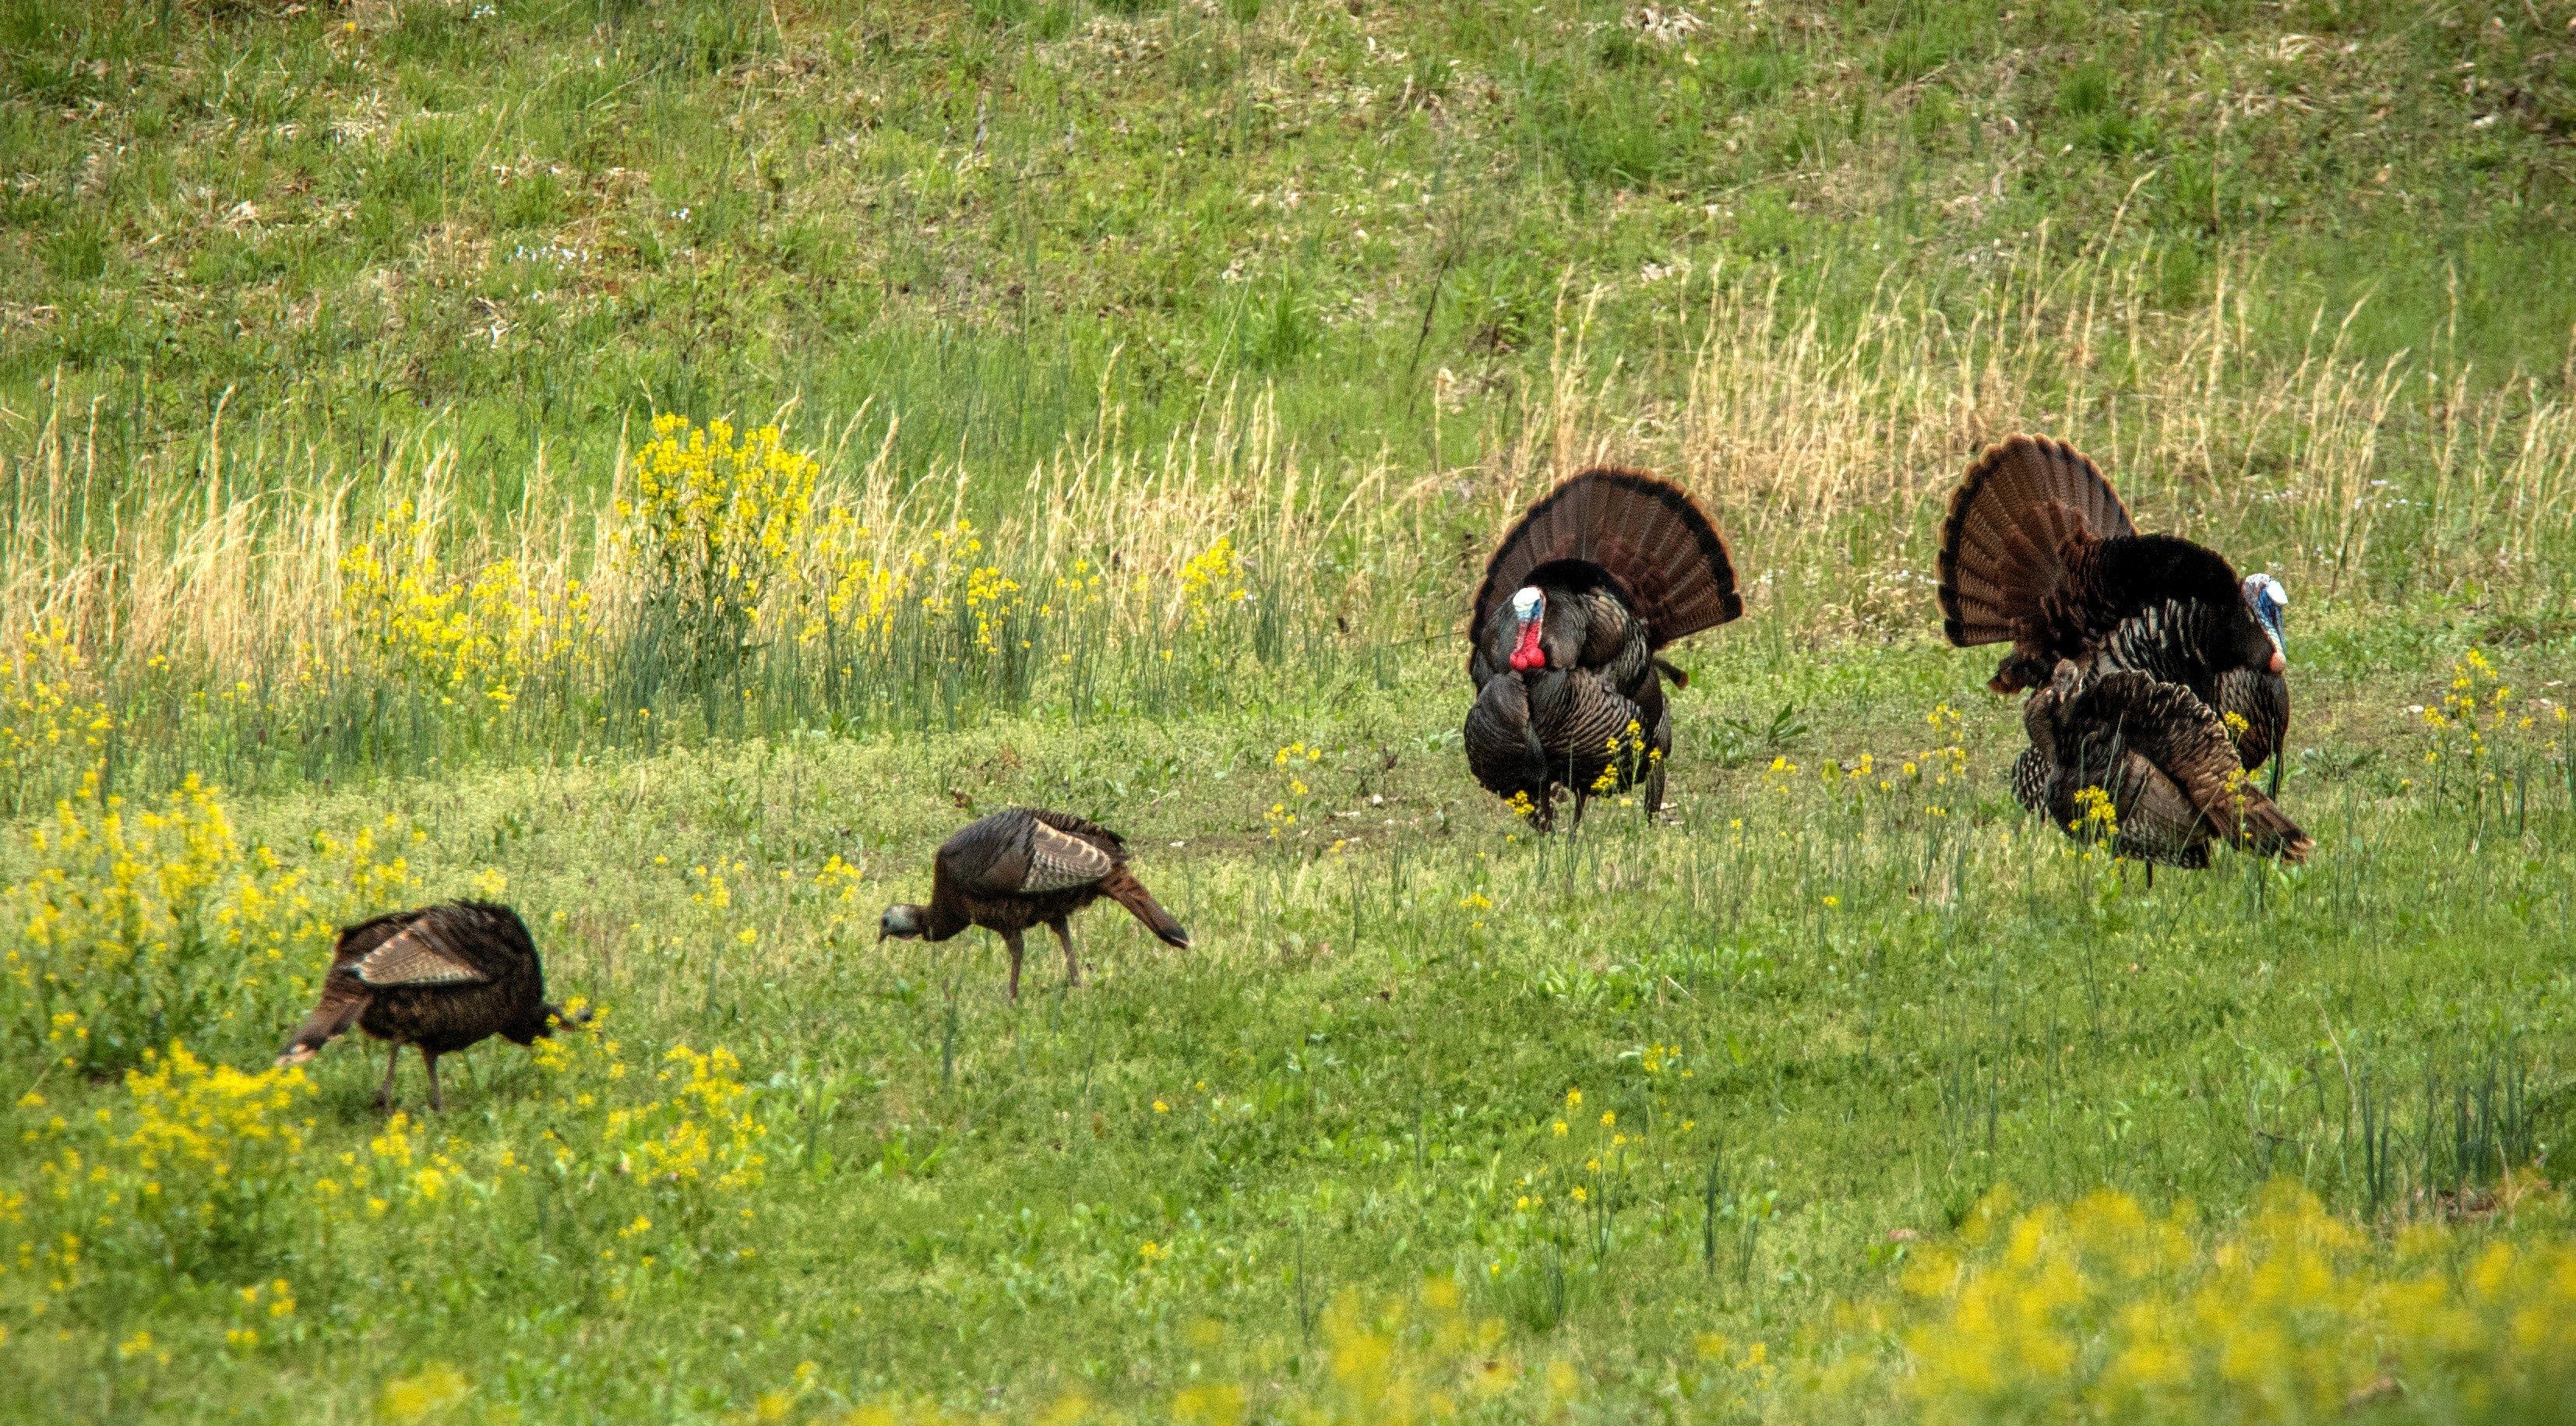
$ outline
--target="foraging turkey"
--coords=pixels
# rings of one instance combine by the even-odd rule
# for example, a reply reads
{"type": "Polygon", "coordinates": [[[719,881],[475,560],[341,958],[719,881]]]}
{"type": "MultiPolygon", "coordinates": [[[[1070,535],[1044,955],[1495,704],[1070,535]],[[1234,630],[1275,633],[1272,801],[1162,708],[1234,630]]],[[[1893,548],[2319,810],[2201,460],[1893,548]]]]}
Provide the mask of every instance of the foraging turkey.
{"type": "Polygon", "coordinates": [[[1470,673],[1478,697],[1465,722],[1464,745],[1471,770],[1483,787],[1527,810],[1543,830],[1551,826],[1557,788],[1573,790],[1575,826],[1595,791],[1624,791],[1642,780],[1648,814],[1661,808],[1672,732],[1662,681],[1684,686],[1685,676],[1656,652],[1681,637],[1736,619],[1743,611],[1725,541],[1690,496],[1675,485],[1638,472],[1604,467],[1577,474],[1536,503],[1511,527],[1490,559],[1472,608],[1470,673]]]}
{"type": "Polygon", "coordinates": [[[2284,748],[2290,714],[2281,627],[2287,592],[2269,573],[2239,579],[2224,557],[2180,537],[2138,534],[2123,504],[2095,464],[2066,444],[2046,437],[2017,434],[1983,452],[1951,497],[1938,549],[1938,597],[1949,641],[1960,648],[2009,641],[2014,647],[1989,684],[2001,694],[2050,683],[2060,659],[2100,674],[2130,669],[2185,688],[2226,723],[2243,768],[2251,772],[2284,748]]]}
{"type": "Polygon", "coordinates": [[[2224,841],[2248,851],[2299,862],[2313,846],[2310,840],[2247,775],[2221,716],[2184,686],[2129,669],[2096,674],[2066,659],[2025,705],[2024,716],[2030,743],[2015,766],[2014,787],[2018,800],[2081,839],[2102,838],[2120,856],[2187,868],[2206,867],[2213,842],[2224,841]]]}
{"type": "Polygon", "coordinates": [[[497,1035],[524,1046],[558,1026],[588,1023],[588,1010],[569,1015],[546,1000],[542,967],[524,921],[508,906],[468,900],[380,916],[341,930],[319,1001],[276,1060],[280,1067],[304,1063],[353,1025],[392,1046],[377,1106],[389,1107],[400,1050],[406,1044],[418,1046],[426,1064],[431,1109],[444,1110],[437,1074],[438,1057],[497,1035]]]}
{"type": "Polygon", "coordinates": [[[1082,817],[1048,810],[1010,809],[982,818],[952,835],[936,852],[930,904],[896,904],[882,913],[880,941],[888,937],[944,941],[975,925],[997,932],[1009,953],[1009,997],[1016,1001],[1024,952],[1023,932],[1034,925],[1048,925],[1065,950],[1068,985],[1079,985],[1079,968],[1066,919],[1104,895],[1120,903],[1167,945],[1187,949],[1190,936],[1129,870],[1126,846],[1121,836],[1082,817]]]}

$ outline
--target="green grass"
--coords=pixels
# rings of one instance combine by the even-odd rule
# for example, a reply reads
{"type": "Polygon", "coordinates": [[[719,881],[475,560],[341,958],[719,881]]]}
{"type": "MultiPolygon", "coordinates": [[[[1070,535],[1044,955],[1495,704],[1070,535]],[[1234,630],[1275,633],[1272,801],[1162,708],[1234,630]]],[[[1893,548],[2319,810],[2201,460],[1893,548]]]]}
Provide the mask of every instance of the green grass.
{"type": "MultiPolygon", "coordinates": [[[[1260,1417],[1399,1415],[1347,1395],[1378,1323],[1401,1369],[1465,1392],[1488,1360],[1526,1370],[1490,1419],[2050,1417],[2063,1395],[1909,1397],[1936,1364],[1907,1275],[1978,1248],[2001,1199],[2060,1204],[2112,1187],[2234,1242],[2284,1178],[2314,1194],[2382,1280],[2567,1251],[2576,772],[2562,723],[2576,641],[2576,244],[2568,237],[2576,72],[2563,5],[1800,3],[1694,8],[1695,30],[1611,5],[418,3],[320,6],[0,0],[0,808],[1,1410],[107,1418],[716,1419],[886,1404],[1032,1417],[1076,1396],[1137,1418],[1231,1419],[1213,1388],[1240,1386],[1260,1417]],[[2019,720],[1931,630],[1929,531],[1966,455],[2024,426],[2098,453],[2138,515],[2289,580],[2295,717],[2283,801],[2319,843],[2310,864],[2157,876],[2099,861],[2010,805],[2019,720]],[[1675,474],[1729,532],[1750,614],[1684,648],[1671,820],[1605,805],[1578,836],[1533,839],[1464,775],[1455,619],[1491,536],[1534,491],[1598,458],[1675,474]],[[554,987],[608,1007],[559,1068],[497,1042],[450,1063],[448,1115],[388,1135],[367,1053],[336,1045],[274,1110],[122,1083],[168,1044],[255,1071],[302,1012],[333,923],[499,884],[535,925],[554,987]],[[968,816],[1020,802],[1082,810],[1131,835],[1142,874],[1198,938],[1181,954],[1105,906],[1076,925],[1094,979],[1069,992],[1042,944],[1014,1007],[992,941],[877,942],[877,909],[926,892],[930,849],[968,816]],[[763,567],[759,608],[684,617],[632,548],[637,446],[656,413],[784,420],[824,468],[814,526],[763,567]],[[2425,723],[2478,648],[2511,690],[2482,750],[2425,723]],[[862,557],[900,569],[930,561],[875,637],[827,605],[862,557]],[[674,1102],[664,1053],[724,1046],[747,1095],[674,1102]],[[1023,586],[987,640],[960,592],[978,568],[1023,586]],[[654,1171],[695,1126],[716,1135],[698,1177],[654,1171]],[[425,601],[369,601],[360,544],[425,601]]],[[[2397,1335],[2333,1340],[2333,1410],[2428,1421],[2546,1410],[2491,1330],[2429,1363],[2397,1335]]],[[[2166,1415],[2296,1417],[2296,1401],[2217,1394],[2166,1415]]]]}
{"type": "MultiPolygon", "coordinates": [[[[2321,847],[2296,873],[2230,860],[2199,876],[2114,871],[2012,810],[2001,786],[2013,717],[1975,687],[1981,661],[1911,642],[1868,657],[1778,667],[1752,638],[1711,636],[1693,654],[1674,824],[1605,806],[1579,836],[1534,842],[1457,774],[1452,670],[1343,681],[1266,714],[1099,726],[1003,720],[970,735],[783,742],[411,782],[246,808],[249,831],[282,848],[392,812],[427,834],[410,852],[421,894],[461,892],[492,868],[539,926],[554,984],[604,1001],[632,1059],[667,1041],[732,1048],[771,1125],[752,1223],[708,1222],[629,1244],[616,1180],[564,1180],[547,1208],[509,1192],[444,1229],[289,1215],[293,1229],[169,1273],[106,1281],[12,1327],[10,1392],[144,1414],[350,1415],[426,1361],[456,1364],[483,1409],[670,1417],[743,1407],[816,1362],[821,1404],[895,1394],[1030,1413],[1070,1391],[1150,1406],[1189,1381],[1215,1321],[1284,1387],[1318,1371],[1313,1321],[1342,1289],[1394,1292],[1452,1274],[1522,1350],[1581,1362],[1595,1407],[1624,1416],[1688,1368],[1701,1333],[1789,1345],[1889,1279],[1891,1229],[1942,1235],[1995,1183],[2062,1200],[2104,1185],[2223,1212],[2287,1175],[2352,1215],[2431,1212],[2416,1145],[2451,1140],[2453,1090],[2520,1076],[2516,1121],[2556,1175],[2567,1125],[2571,809],[2561,761],[2525,762],[2526,794],[2474,805],[2427,779],[2400,699],[2434,699],[2444,683],[2374,657],[2363,629],[2303,640],[2300,737],[2285,797],[2321,847]],[[1198,938],[1186,954],[1164,950],[1110,906],[1079,921],[1092,983],[1067,992],[1043,950],[1015,1007],[983,932],[942,947],[873,940],[876,907],[923,891],[928,848],[971,812],[1024,802],[1082,806],[1135,837],[1143,874],[1198,938]],[[1910,798],[1815,770],[1871,751],[1883,776],[1931,743],[1922,715],[1941,700],[1967,710],[1968,782],[1910,798]],[[295,1336],[254,1352],[222,1347],[232,1288],[274,1276],[295,1284],[295,1336]],[[1606,1109],[1638,1137],[1597,1216],[1564,1203],[1606,1109]],[[618,1249],[659,1249],[680,1272],[603,1299],[618,1249]],[[2395,1122],[2400,1170],[2373,1188],[2359,1113],[2395,1122]],[[1295,798],[1273,752],[1298,739],[1323,751],[1295,798]],[[145,1323],[173,1361],[100,1363],[145,1323]],[[813,885],[831,855],[865,870],[847,904],[813,885]],[[1725,1242],[1715,1273],[1702,1261],[1712,1205],[1725,1242]],[[703,900],[709,867],[734,887],[721,911],[703,900]],[[1515,1214],[1516,1198],[1543,1189],[1558,1209],[1515,1214]]],[[[523,1052],[493,1044],[449,1066],[450,1114],[428,1128],[472,1151],[541,1145],[557,1114],[523,1052]]],[[[318,1064],[317,1163],[367,1148],[376,1062],[343,1045],[318,1064]]],[[[283,1021],[210,1025],[197,1044],[220,1060],[260,1063],[283,1021]]],[[[48,1077],[57,1108],[122,1097],[48,1077]]]]}
{"type": "Polygon", "coordinates": [[[2528,6],[1928,4],[1722,6],[1672,44],[1622,27],[1618,6],[1372,6],[1019,5],[425,4],[342,11],[10,0],[0,27],[0,254],[20,273],[0,329],[0,409],[39,422],[57,377],[121,470],[188,469],[206,453],[213,410],[355,462],[432,411],[452,413],[473,506],[506,511],[540,443],[596,479],[623,423],[652,409],[901,413],[904,469],[963,447],[981,470],[1013,473],[1112,405],[1144,440],[1186,425],[1210,382],[1276,382],[1292,437],[1312,447],[1425,455],[1514,416],[1510,379],[1543,363],[1555,294],[1606,288],[1596,360],[1615,356],[1642,400],[1672,395],[1689,362],[1688,297],[1637,280],[1643,264],[1690,259],[1692,297],[1723,267],[1777,268],[1800,299],[1855,317],[1887,281],[1973,305],[1981,254],[2025,246],[2040,223],[2158,253],[2167,308],[2206,302],[2226,263],[2262,260],[2244,292],[2258,345],[2297,348],[2312,318],[2370,299],[2356,348],[2370,362],[2401,351],[2561,382],[2570,307],[2569,169],[2555,146],[2576,122],[2576,73],[2559,26],[2528,6]],[[1435,413],[1429,381],[1443,366],[1474,378],[1477,402],[1435,413]]]}

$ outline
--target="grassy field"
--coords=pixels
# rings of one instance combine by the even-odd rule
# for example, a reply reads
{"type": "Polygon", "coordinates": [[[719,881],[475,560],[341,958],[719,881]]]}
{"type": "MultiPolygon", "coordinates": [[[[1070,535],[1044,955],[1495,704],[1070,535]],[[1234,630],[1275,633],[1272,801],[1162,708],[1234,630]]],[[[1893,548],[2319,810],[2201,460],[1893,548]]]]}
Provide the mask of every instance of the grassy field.
{"type": "Polygon", "coordinates": [[[2576,14],[2561,4],[1354,4],[0,3],[0,1019],[0,1408],[17,1417],[269,1419],[2566,1419],[2576,1351],[2575,1121],[2576,595],[2576,14]],[[2145,880],[2012,807],[2018,717],[1936,633],[1928,542],[1948,482],[1983,442],[2028,427],[2094,450],[2140,515],[2288,581],[2295,717],[2282,797],[2318,854],[2145,880]],[[1671,816],[1605,805],[1576,836],[1534,837],[1464,774],[1461,606],[1492,535],[1537,490],[1599,458],[1684,480],[1734,540],[1749,616],[1684,646],[1671,816]],[[344,921],[467,893],[513,901],[599,1031],[451,1060],[445,1115],[383,1117],[359,1046],[267,1073],[344,921]],[[926,893],[929,850],[968,816],[1022,802],[1080,810],[1130,834],[1143,876],[1197,938],[1173,953],[1106,905],[1075,926],[1094,973],[1073,991],[1041,954],[1014,1006],[991,938],[878,943],[877,910],[926,893]]]}

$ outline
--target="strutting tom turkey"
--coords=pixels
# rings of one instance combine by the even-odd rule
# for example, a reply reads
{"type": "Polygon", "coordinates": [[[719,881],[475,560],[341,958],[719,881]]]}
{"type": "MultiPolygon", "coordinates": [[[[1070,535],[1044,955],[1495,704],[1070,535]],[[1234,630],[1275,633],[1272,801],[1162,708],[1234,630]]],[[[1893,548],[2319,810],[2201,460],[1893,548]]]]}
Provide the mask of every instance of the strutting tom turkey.
{"type": "Polygon", "coordinates": [[[1938,545],[1939,599],[1946,635],[1954,645],[2012,644],[1990,684],[1998,693],[2035,689],[2024,714],[2030,744],[2014,770],[2018,799],[2080,836],[2108,836],[2118,853],[2165,865],[2204,866],[2214,841],[2296,860],[2311,842],[2245,774],[2272,760],[2275,792],[2289,709],[2281,621],[2287,594],[2268,573],[2241,579],[2221,555],[2178,537],[2140,534],[2099,468],[2070,446],[2044,437],[2017,435],[1985,451],[1953,493],[1938,545]]]}
{"type": "Polygon", "coordinates": [[[1638,472],[1604,468],[1577,474],[1532,506],[1508,531],[1491,557],[1471,610],[1469,674],[1478,694],[1463,729],[1468,764],[1481,785],[1550,827],[1557,790],[1572,791],[1576,825],[1595,792],[1621,792],[1641,783],[1649,815],[1662,805],[1672,729],[1662,683],[1684,684],[1684,675],[1656,653],[1679,638],[1735,619],[1743,613],[1726,544],[1710,520],[1680,487],[1638,472]]]}
{"type": "Polygon", "coordinates": [[[2136,671],[2183,687],[2219,715],[2246,771],[2274,759],[2274,792],[2289,718],[2282,622],[2288,598],[2279,580],[2261,572],[2240,580],[2226,558],[2186,539],[2137,533],[2123,504],[2094,463],[2062,441],[2017,434],[1990,448],[1970,467],[1949,503],[1938,549],[1938,597],[1947,638],[1959,648],[2008,642],[2013,646],[1989,685],[2004,694],[2050,683],[2059,660],[2072,660],[2088,672],[2136,671]]]}
{"type": "Polygon", "coordinates": [[[944,941],[975,925],[998,933],[1009,954],[1009,996],[1016,1001],[1024,952],[1023,931],[1041,923],[1051,928],[1065,952],[1068,985],[1079,984],[1079,968],[1067,923],[1068,917],[1103,896],[1118,901],[1165,943],[1180,949],[1191,944],[1187,931],[1161,907],[1129,869],[1126,845],[1119,835],[1079,816],[1047,810],[1011,809],[987,816],[958,831],[938,849],[934,861],[932,897],[928,905],[896,904],[882,914],[880,936],[944,941]]]}
{"type": "Polygon", "coordinates": [[[526,926],[510,907],[479,901],[458,901],[376,917],[340,931],[319,1002],[278,1057],[279,1066],[303,1063],[353,1026],[374,1038],[392,1042],[385,1078],[376,1097],[379,1107],[389,1106],[401,1047],[417,1045],[426,1064],[430,1108],[444,1109],[437,1074],[438,1057],[497,1035],[524,1046],[560,1025],[587,1023],[587,1010],[569,1016],[547,1001],[542,967],[526,926]]]}

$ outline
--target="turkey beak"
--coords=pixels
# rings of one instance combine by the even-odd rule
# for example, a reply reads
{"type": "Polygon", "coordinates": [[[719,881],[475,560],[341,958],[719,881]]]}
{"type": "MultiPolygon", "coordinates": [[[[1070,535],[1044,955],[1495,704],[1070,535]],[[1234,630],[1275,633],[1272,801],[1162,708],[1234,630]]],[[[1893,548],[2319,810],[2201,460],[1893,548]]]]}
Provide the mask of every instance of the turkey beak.
{"type": "Polygon", "coordinates": [[[297,1043],[290,1046],[276,1058],[275,1067],[281,1069],[300,1065],[314,1058],[316,1054],[315,1048],[307,1044],[297,1043]]]}

